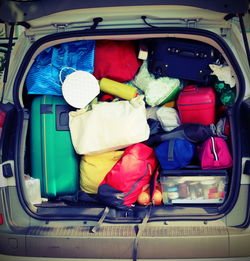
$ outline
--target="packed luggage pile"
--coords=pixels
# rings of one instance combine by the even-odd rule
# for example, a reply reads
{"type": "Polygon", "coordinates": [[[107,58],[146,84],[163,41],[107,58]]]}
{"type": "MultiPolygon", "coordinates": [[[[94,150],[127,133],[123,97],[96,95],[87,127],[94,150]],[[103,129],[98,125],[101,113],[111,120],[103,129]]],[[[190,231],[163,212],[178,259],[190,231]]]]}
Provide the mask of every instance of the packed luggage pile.
{"type": "Polygon", "coordinates": [[[127,209],[135,205],[165,205],[177,203],[221,203],[225,200],[230,169],[233,165],[230,147],[230,128],[227,113],[228,107],[234,104],[236,97],[235,80],[230,68],[217,50],[207,44],[193,40],[166,38],[165,39],[125,40],[88,40],[65,43],[46,49],[37,56],[26,78],[26,84],[29,95],[34,95],[31,110],[31,156],[32,178],[40,180],[41,195],[45,198],[65,198],[69,195],[77,195],[78,200],[96,202],[119,209],[127,209]]]}

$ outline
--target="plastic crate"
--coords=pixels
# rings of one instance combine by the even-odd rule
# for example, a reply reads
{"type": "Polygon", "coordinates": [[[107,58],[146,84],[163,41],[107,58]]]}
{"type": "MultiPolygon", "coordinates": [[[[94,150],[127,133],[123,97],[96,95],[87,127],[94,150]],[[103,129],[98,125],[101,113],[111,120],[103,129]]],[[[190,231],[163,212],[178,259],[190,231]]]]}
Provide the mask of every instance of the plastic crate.
{"type": "Polygon", "coordinates": [[[212,171],[204,171],[190,170],[186,172],[178,170],[179,171],[172,171],[164,172],[164,175],[161,174],[160,181],[162,186],[163,196],[163,203],[166,204],[216,204],[224,202],[227,191],[228,178],[226,170],[212,171]]]}

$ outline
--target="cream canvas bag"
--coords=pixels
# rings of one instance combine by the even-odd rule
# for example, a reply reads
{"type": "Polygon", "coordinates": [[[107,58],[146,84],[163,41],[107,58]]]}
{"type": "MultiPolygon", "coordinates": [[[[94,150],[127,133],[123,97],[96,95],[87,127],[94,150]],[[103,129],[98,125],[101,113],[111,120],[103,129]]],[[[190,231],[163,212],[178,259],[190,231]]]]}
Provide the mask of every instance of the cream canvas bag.
{"type": "Polygon", "coordinates": [[[77,153],[83,155],[91,155],[124,148],[132,144],[148,140],[150,131],[147,122],[145,104],[143,100],[144,96],[138,96],[129,101],[107,102],[98,103],[92,106],[92,110],[88,111],[84,109],[73,111],[69,113],[69,126],[73,145],[77,153]]]}

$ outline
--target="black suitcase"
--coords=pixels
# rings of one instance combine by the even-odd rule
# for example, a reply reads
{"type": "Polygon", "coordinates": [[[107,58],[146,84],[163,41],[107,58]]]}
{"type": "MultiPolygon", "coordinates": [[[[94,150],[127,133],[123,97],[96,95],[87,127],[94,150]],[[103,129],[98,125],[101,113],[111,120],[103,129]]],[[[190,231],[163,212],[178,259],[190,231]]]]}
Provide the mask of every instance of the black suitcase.
{"type": "Polygon", "coordinates": [[[187,80],[191,80],[203,83],[207,83],[211,77],[210,76],[211,71],[208,64],[218,63],[220,57],[218,53],[214,48],[207,44],[195,41],[196,40],[190,40],[171,38],[166,39],[156,39],[149,43],[148,64],[148,68],[149,72],[153,74],[157,78],[166,76],[176,78],[187,80]]]}

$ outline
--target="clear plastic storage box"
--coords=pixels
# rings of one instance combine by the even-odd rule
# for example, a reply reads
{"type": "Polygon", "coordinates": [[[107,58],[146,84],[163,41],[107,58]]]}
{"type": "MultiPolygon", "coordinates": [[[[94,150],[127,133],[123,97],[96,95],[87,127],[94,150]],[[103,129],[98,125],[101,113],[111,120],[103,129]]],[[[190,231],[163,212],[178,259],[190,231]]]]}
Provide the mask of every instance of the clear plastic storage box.
{"type": "Polygon", "coordinates": [[[195,172],[192,175],[189,170],[187,173],[182,173],[182,175],[177,175],[178,171],[174,172],[174,171],[165,172],[163,176],[161,173],[160,181],[162,186],[163,196],[163,204],[169,204],[182,203],[187,204],[200,203],[202,204],[223,203],[227,189],[228,178],[226,174],[226,171],[222,170],[223,171],[217,171],[216,173],[210,172],[210,175],[199,175],[203,172],[195,172]]]}

